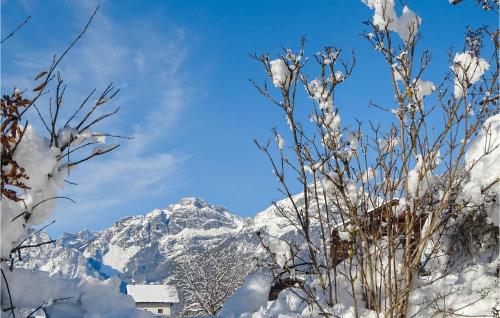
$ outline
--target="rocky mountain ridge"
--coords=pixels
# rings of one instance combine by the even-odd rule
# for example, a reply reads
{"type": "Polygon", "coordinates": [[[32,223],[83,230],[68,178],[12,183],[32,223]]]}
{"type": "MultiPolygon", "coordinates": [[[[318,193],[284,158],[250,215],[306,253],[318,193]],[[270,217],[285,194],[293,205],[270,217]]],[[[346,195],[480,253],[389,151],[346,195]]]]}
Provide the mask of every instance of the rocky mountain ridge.
{"type": "MultiPolygon", "coordinates": [[[[30,250],[22,254],[22,261],[17,265],[29,269],[39,269],[71,278],[86,276],[105,278],[118,275],[124,283],[132,281],[141,282],[168,282],[178,261],[184,260],[214,248],[229,246],[235,246],[242,256],[251,258],[260,247],[257,232],[264,232],[277,236],[283,236],[294,231],[289,225],[286,220],[278,215],[275,208],[271,207],[250,218],[242,218],[230,212],[223,207],[211,204],[199,198],[182,198],[178,203],[171,205],[164,209],[156,209],[144,215],[139,215],[122,218],[110,227],[96,232],[85,230],[72,234],[66,232],[57,241],[30,250]]],[[[30,244],[36,244],[49,241],[48,235],[42,232],[32,237],[30,244]]]]}

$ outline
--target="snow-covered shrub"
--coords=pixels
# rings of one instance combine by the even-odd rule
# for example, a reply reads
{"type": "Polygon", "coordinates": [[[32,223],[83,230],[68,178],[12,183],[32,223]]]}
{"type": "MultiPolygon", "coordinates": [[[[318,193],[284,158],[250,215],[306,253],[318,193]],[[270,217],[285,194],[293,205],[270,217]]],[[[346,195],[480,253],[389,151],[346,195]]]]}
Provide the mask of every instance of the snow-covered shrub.
{"type": "Polygon", "coordinates": [[[236,247],[228,246],[222,246],[199,255],[193,259],[185,260],[178,260],[176,268],[174,272],[176,287],[180,294],[180,298],[182,305],[179,315],[185,316],[216,315],[226,301],[243,282],[246,276],[256,269],[251,255],[246,255],[238,251],[236,247]]]}
{"type": "Polygon", "coordinates": [[[367,129],[361,125],[343,124],[341,120],[342,102],[335,99],[335,91],[352,75],[354,63],[343,62],[341,51],[330,47],[314,55],[319,76],[310,76],[311,63],[304,51],[304,42],[297,52],[287,49],[274,60],[267,54],[253,57],[261,62],[276,91],[256,84],[257,89],[284,113],[288,131],[274,131],[276,149],[269,143],[256,143],[269,159],[281,190],[289,199],[288,208],[275,204],[275,209],[297,229],[297,241],[288,241],[263,234],[259,236],[266,255],[261,259],[262,273],[271,282],[269,287],[259,286],[259,291],[269,291],[268,302],[261,301],[241,311],[236,305],[244,303],[245,288],[258,285],[249,280],[221,311],[224,317],[392,317],[464,315],[488,315],[498,300],[496,269],[498,265],[498,212],[500,141],[498,132],[499,70],[496,32],[489,33],[491,42],[483,41],[484,28],[468,31],[464,50],[450,56],[449,72],[439,86],[426,79],[426,70],[431,60],[430,52],[424,51],[419,57],[417,47],[422,19],[407,7],[398,16],[394,0],[363,0],[374,12],[373,21],[365,23],[373,29],[365,36],[375,50],[381,54],[391,77],[395,106],[386,108],[373,104],[389,114],[386,122],[367,129]],[[302,118],[308,103],[306,96],[315,102],[308,118],[302,118]],[[299,194],[293,193],[297,180],[301,190],[299,194]]]}
{"type": "Polygon", "coordinates": [[[96,115],[118,92],[110,84],[92,105],[86,105],[88,98],[67,118],[62,118],[61,111],[65,89],[63,81],[57,70],[59,62],[87,29],[89,24],[61,56],[53,61],[48,70],[40,73],[36,78],[40,83],[33,91],[34,97],[29,99],[23,98],[24,92],[17,89],[10,95],[4,94],[1,100],[2,122],[1,155],[2,197],[0,242],[1,272],[1,301],[2,317],[22,317],[26,315],[32,317],[35,311],[43,311],[51,317],[151,317],[151,315],[135,308],[135,303],[131,297],[118,293],[119,282],[116,278],[103,281],[90,278],[84,278],[76,280],[67,279],[39,271],[32,271],[16,268],[15,263],[22,253],[53,241],[43,242],[34,246],[26,243],[34,228],[43,225],[53,212],[58,199],[70,199],[58,196],[60,191],[64,185],[70,171],[83,162],[113,150],[117,145],[103,146],[106,134],[93,131],[96,125],[117,111],[96,115]],[[40,97],[49,92],[49,86],[55,93],[54,102],[46,106],[50,109],[48,117],[44,117],[37,107],[41,107],[40,97]],[[27,112],[36,111],[46,131],[45,136],[26,121],[27,112]]]}

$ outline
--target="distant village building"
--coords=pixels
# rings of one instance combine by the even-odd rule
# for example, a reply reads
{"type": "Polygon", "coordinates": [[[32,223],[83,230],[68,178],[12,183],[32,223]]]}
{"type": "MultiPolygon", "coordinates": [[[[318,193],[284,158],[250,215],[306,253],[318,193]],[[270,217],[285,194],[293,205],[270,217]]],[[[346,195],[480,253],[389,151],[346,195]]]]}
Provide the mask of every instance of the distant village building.
{"type": "Polygon", "coordinates": [[[136,307],[151,312],[157,317],[171,317],[172,307],[178,303],[179,303],[178,293],[175,287],[170,285],[139,285],[127,285],[127,294],[132,296],[136,303],[136,307]]]}

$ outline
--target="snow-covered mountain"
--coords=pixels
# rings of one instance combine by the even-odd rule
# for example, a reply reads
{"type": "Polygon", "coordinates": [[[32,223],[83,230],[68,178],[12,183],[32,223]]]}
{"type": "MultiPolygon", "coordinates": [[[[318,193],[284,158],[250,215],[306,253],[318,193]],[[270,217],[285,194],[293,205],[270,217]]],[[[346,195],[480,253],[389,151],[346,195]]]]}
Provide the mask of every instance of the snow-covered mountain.
{"type": "MultiPolygon", "coordinates": [[[[286,220],[278,215],[275,208],[271,207],[251,218],[242,218],[219,206],[213,205],[200,198],[183,198],[179,203],[171,205],[164,209],[156,209],[147,214],[123,218],[110,227],[94,233],[84,230],[74,234],[66,233],[53,243],[31,249],[22,255],[23,261],[18,265],[26,268],[47,271],[53,274],[58,273],[71,278],[86,275],[102,278],[117,275],[125,282],[135,281],[140,282],[154,282],[169,281],[177,261],[185,260],[209,249],[224,246],[235,245],[243,257],[252,258],[259,246],[258,231],[281,237],[294,232],[286,220]]],[[[43,232],[33,236],[29,244],[37,244],[51,240],[47,234],[43,232]]]]}

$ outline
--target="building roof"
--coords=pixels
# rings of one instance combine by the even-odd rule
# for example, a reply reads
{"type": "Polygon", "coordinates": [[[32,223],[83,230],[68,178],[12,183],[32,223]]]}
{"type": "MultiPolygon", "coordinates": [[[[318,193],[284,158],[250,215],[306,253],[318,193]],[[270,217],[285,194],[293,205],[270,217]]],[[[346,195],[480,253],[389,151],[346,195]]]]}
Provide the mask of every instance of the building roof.
{"type": "Polygon", "coordinates": [[[158,302],[163,303],[178,303],[179,299],[176,288],[171,285],[127,285],[127,294],[133,297],[136,302],[145,302],[154,303],[158,302]]]}

